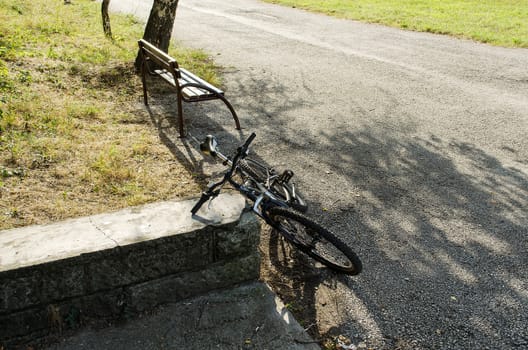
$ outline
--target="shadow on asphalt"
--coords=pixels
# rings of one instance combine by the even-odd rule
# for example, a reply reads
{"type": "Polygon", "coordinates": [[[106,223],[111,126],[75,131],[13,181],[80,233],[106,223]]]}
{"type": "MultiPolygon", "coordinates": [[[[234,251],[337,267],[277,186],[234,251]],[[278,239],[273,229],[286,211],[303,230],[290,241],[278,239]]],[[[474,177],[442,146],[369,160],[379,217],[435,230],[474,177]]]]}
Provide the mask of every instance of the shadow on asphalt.
{"type": "MultiPolygon", "coordinates": [[[[427,139],[406,139],[395,133],[377,134],[371,130],[355,131],[341,130],[335,133],[320,133],[318,143],[311,143],[313,154],[320,155],[317,159],[335,172],[344,176],[353,188],[318,218],[356,249],[364,261],[365,269],[360,280],[349,279],[347,284],[359,299],[349,308],[368,310],[368,315],[357,314],[342,332],[357,336],[356,342],[365,340],[365,334],[383,338],[384,346],[402,348],[430,347],[441,343],[448,348],[478,348],[499,342],[513,348],[528,345],[528,336],[523,325],[528,322],[526,312],[527,298],[527,230],[528,177],[517,167],[503,165],[499,160],[468,143],[442,140],[432,135],[427,139]],[[415,330],[403,328],[405,324],[413,324],[428,329],[428,338],[416,343],[415,330]],[[359,318],[368,317],[372,320],[362,326],[359,318]]],[[[292,144],[294,151],[303,152],[303,145],[292,144]]],[[[322,206],[312,202],[314,208],[322,206]]]]}
{"type": "MultiPolygon", "coordinates": [[[[163,142],[190,172],[200,174],[204,160],[196,156],[197,140],[210,133],[218,135],[223,150],[233,150],[251,131],[256,130],[293,154],[306,152],[308,143],[317,167],[331,169],[336,176],[334,186],[340,189],[341,197],[324,203],[315,196],[308,197],[312,215],[322,222],[356,250],[364,263],[364,272],[358,277],[335,276],[285,248],[282,241],[271,233],[264,244],[264,253],[271,265],[271,285],[316,339],[345,334],[356,344],[362,341],[384,348],[410,349],[435,347],[456,348],[479,348],[488,344],[504,343],[506,348],[528,345],[528,335],[523,325],[528,324],[527,301],[527,217],[521,208],[528,203],[528,177],[513,165],[504,165],[497,159],[468,143],[440,139],[434,135],[427,138],[413,138],[387,129],[383,132],[355,127],[314,135],[300,130],[295,141],[286,135],[287,122],[274,117],[304,102],[290,100],[280,83],[253,79],[255,85],[240,84],[235,96],[252,95],[252,105],[243,107],[257,112],[252,116],[240,115],[243,133],[237,133],[228,110],[219,101],[184,105],[187,129],[191,137],[181,141],[177,136],[175,105],[167,96],[151,101],[157,107],[150,114],[163,142]],[[336,290],[338,306],[335,324],[324,329],[317,328],[317,318],[322,306],[317,304],[318,289],[323,284],[335,289],[346,286],[348,294],[336,290]],[[417,339],[413,324],[427,331],[427,338],[417,339]],[[288,103],[268,103],[266,99],[281,100],[288,103]]],[[[317,185],[318,181],[303,177],[302,182],[308,187],[317,185]]]]}

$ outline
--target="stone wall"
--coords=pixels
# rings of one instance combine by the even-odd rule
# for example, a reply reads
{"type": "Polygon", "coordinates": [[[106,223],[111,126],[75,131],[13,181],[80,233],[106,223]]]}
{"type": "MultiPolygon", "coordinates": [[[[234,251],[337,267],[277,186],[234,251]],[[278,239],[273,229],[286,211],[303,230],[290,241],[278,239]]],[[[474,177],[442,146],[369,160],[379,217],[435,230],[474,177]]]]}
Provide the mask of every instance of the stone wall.
{"type": "MultiPolygon", "coordinates": [[[[259,277],[259,259],[258,247],[260,224],[251,212],[240,215],[243,207],[237,204],[230,208],[222,206],[206,210],[222,219],[201,218],[191,225],[174,225],[187,228],[176,232],[167,231],[152,240],[151,234],[146,234],[144,239],[138,239],[137,231],[130,222],[145,222],[137,218],[145,214],[145,209],[95,217],[85,220],[55,224],[57,231],[64,230],[64,225],[80,229],[78,235],[89,234],[90,229],[83,230],[78,221],[90,223],[98,222],[97,229],[116,242],[114,247],[99,249],[94,246],[73,256],[31,264],[27,261],[16,267],[16,255],[29,254],[24,249],[39,246],[38,242],[24,245],[21,252],[12,252],[12,259],[0,259],[0,345],[11,346],[50,334],[78,328],[89,323],[127,318],[152,309],[159,305],[176,301],[212,290],[255,279],[259,277]],[[117,237],[130,244],[121,245],[117,237]],[[113,229],[103,225],[111,221],[113,229]],[[119,230],[129,230],[132,234],[126,234],[119,230]]],[[[156,216],[156,209],[181,210],[177,213],[188,222],[187,214],[194,201],[174,207],[174,203],[168,206],[152,205],[147,209],[151,232],[156,231],[156,224],[159,220],[166,221],[170,215],[165,211],[156,216]]],[[[0,243],[14,243],[8,237],[17,237],[16,230],[0,232],[0,243]]],[[[21,229],[19,239],[31,240],[27,229],[21,229]]],[[[221,198],[217,201],[234,200],[240,202],[240,197],[221,198]]],[[[35,260],[42,260],[42,254],[37,254],[35,260]]],[[[43,231],[53,232],[48,225],[43,231]]],[[[171,227],[164,222],[159,227],[171,227]]],[[[4,244],[2,249],[9,249],[9,244],[4,244]]],[[[30,229],[38,230],[37,226],[30,229]]]]}

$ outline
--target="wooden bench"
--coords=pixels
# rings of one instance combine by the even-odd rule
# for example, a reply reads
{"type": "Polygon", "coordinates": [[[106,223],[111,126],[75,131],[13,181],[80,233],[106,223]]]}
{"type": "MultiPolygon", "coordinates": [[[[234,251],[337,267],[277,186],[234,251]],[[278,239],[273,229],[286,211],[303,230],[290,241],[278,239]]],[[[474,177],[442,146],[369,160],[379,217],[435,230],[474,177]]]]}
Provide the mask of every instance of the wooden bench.
{"type": "Polygon", "coordinates": [[[224,92],[190,72],[184,69],[179,67],[176,60],[147,41],[142,39],[138,42],[142,59],[142,64],[141,71],[143,87],[144,101],[145,105],[148,105],[146,77],[147,74],[158,76],[164,80],[176,90],[177,98],[178,117],[180,137],[184,137],[184,128],[182,102],[196,102],[219,99],[223,101],[229,109],[232,115],[236,125],[236,129],[240,129],[240,125],[237,114],[230,103],[224,96],[224,92]]]}

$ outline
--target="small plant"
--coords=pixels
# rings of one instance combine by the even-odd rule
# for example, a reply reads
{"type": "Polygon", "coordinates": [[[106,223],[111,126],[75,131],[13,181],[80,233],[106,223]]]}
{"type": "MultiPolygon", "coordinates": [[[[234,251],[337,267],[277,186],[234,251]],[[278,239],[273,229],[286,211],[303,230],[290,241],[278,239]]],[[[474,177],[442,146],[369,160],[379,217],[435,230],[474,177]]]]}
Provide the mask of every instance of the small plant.
{"type": "Polygon", "coordinates": [[[113,185],[129,180],[133,178],[133,171],[127,166],[126,162],[127,158],[123,151],[115,145],[110,145],[110,146],[102,150],[90,167],[93,170],[101,177],[104,183],[109,183],[113,185]]]}
{"type": "Polygon", "coordinates": [[[18,81],[23,84],[27,85],[31,83],[32,81],[32,77],[30,72],[26,70],[20,70],[18,74],[18,81]]]}
{"type": "Polygon", "coordinates": [[[5,168],[1,168],[0,171],[0,176],[4,178],[15,176],[23,177],[24,175],[24,170],[21,168],[11,169],[5,168]]]}
{"type": "Polygon", "coordinates": [[[6,92],[12,90],[14,85],[12,80],[11,79],[10,80],[9,73],[6,63],[0,59],[0,91],[4,91],[6,92]]]}
{"type": "Polygon", "coordinates": [[[19,218],[21,218],[21,214],[17,208],[11,208],[9,214],[10,217],[18,219],[19,218]]]}
{"type": "Polygon", "coordinates": [[[74,102],[67,105],[66,110],[67,114],[70,118],[77,119],[84,119],[88,120],[93,121],[98,119],[102,112],[101,107],[91,103],[89,104],[83,103],[74,102]]]}
{"type": "Polygon", "coordinates": [[[8,165],[17,165],[21,163],[21,148],[19,143],[15,142],[11,142],[7,144],[7,150],[9,155],[6,161],[8,165]]]}

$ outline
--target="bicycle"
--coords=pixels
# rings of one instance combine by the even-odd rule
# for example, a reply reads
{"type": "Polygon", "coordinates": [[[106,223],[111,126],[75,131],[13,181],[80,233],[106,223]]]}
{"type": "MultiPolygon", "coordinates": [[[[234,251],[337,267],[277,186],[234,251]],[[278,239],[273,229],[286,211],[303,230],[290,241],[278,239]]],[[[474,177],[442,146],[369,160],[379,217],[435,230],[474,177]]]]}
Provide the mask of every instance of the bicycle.
{"type": "Polygon", "coordinates": [[[291,244],[309,256],[335,271],[351,275],[358,275],[362,269],[362,263],[356,254],[345,244],[325,227],[305,215],[302,211],[306,211],[307,205],[290,182],[294,172],[287,170],[280,174],[256,161],[248,158],[249,146],[256,136],[253,132],[244,143],[239,147],[232,158],[228,157],[220,152],[216,138],[210,134],[200,145],[200,149],[204,154],[219,158],[228,168],[221,180],[210,185],[202,194],[198,201],[191,210],[193,217],[200,209],[204,203],[217,197],[225,184],[229,183],[252,203],[251,210],[280,233],[291,244]],[[239,177],[241,181],[236,181],[234,177],[239,177]]]}

